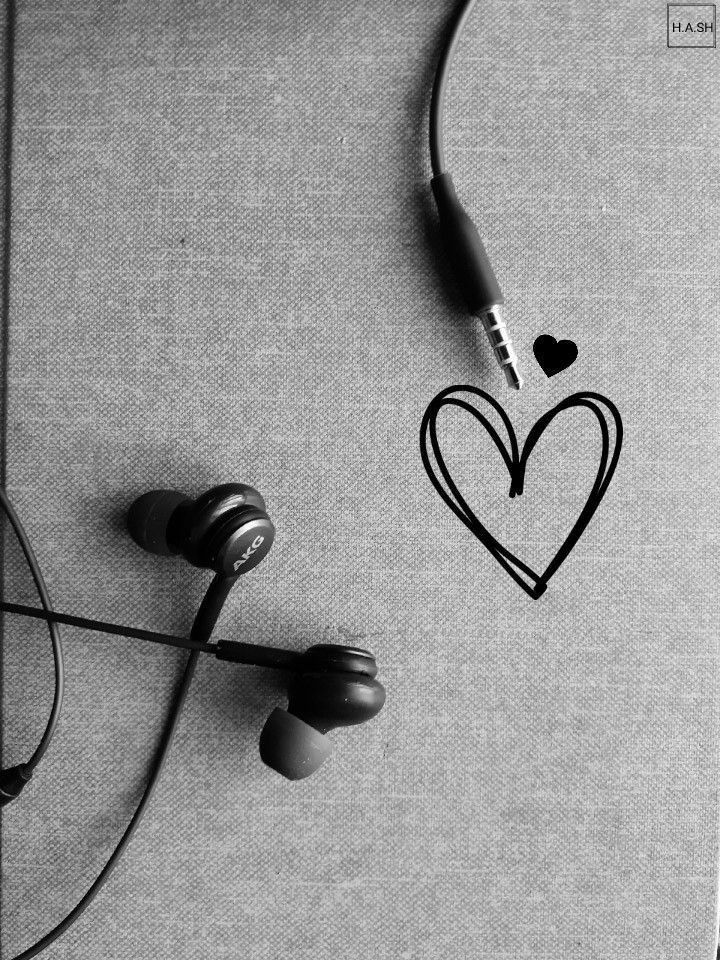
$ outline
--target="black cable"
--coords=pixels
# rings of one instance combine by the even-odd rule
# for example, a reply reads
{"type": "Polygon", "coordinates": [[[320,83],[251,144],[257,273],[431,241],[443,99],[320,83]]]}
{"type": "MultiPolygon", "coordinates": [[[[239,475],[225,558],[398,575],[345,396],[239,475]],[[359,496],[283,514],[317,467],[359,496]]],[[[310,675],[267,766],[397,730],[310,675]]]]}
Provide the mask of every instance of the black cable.
{"type": "MultiPolygon", "coordinates": [[[[141,799],[122,837],[96,879],[78,903],[65,918],[40,940],[32,946],[16,956],[13,960],[28,960],[36,956],[58,939],[89,907],[112,872],[138,826],[153,794],[163,768],[197,664],[200,650],[193,650],[188,657],[180,686],[174,698],[151,772],[141,799]]],[[[234,581],[217,575],[210,584],[195,619],[191,633],[192,639],[205,643],[209,640],[225,600],[234,581]]]]}
{"type": "MultiPolygon", "coordinates": [[[[52,620],[47,620],[52,646],[55,677],[55,684],[52,708],[43,734],[32,756],[23,766],[29,777],[45,754],[56,730],[60,715],[64,691],[64,662],[60,634],[56,623],[52,620]]],[[[26,560],[33,579],[45,614],[51,616],[54,611],[45,582],[36,557],[26,532],[4,489],[0,486],[0,506],[9,520],[26,560]]]]}
{"type": "Polygon", "coordinates": [[[433,176],[438,176],[445,172],[444,135],[444,112],[446,88],[453,60],[462,31],[474,7],[476,0],[462,0],[456,19],[451,29],[448,41],[441,55],[436,71],[431,98],[429,120],[429,135],[430,157],[433,176]]]}
{"type": "Polygon", "coordinates": [[[53,623],[59,623],[83,629],[109,634],[144,640],[161,644],[209,653],[216,653],[216,644],[205,643],[177,635],[168,634],[106,622],[78,616],[60,613],[54,610],[48,611],[25,605],[0,600],[0,611],[44,620],[53,623]]]}
{"type": "Polygon", "coordinates": [[[140,822],[153,793],[164,765],[194,671],[197,660],[197,654],[193,652],[188,659],[179,689],[174,699],[152,770],[141,799],[121,839],[98,876],[82,898],[69,914],[47,934],[36,943],[16,956],[13,960],[26,960],[35,957],[54,942],[75,922],[90,905],[112,872],[116,864],[132,837],[140,822]]]}
{"type": "MultiPolygon", "coordinates": [[[[38,608],[0,600],[0,611],[31,617],[104,633],[129,637],[213,655],[221,660],[255,666],[286,670],[292,670],[302,655],[294,651],[239,641],[222,639],[211,642],[141,629],[60,613],[54,610],[50,613],[38,608]]],[[[212,613],[206,606],[203,616],[203,623],[212,613]]]]}

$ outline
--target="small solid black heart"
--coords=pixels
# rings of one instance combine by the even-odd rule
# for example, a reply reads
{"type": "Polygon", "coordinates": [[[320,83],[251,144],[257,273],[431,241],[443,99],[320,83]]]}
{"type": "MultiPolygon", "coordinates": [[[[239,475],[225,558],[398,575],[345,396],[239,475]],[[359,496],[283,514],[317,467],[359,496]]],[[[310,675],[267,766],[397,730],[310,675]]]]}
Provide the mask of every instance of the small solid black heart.
{"type": "Polygon", "coordinates": [[[546,376],[551,377],[569,367],[576,359],[578,355],[577,345],[572,340],[563,340],[557,341],[552,335],[540,335],[534,342],[533,351],[536,359],[546,376]]]}

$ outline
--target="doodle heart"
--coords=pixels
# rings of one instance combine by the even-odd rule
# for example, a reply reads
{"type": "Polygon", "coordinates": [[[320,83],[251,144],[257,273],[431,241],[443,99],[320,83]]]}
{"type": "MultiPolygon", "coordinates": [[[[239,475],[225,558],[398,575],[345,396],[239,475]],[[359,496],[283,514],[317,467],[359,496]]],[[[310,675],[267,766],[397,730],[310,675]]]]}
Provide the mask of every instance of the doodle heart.
{"type": "Polygon", "coordinates": [[[573,341],[564,339],[558,341],[551,335],[545,334],[537,337],[533,346],[533,353],[539,365],[547,377],[552,377],[571,366],[578,357],[578,347],[573,341]]]}
{"type": "MultiPolygon", "coordinates": [[[[429,478],[441,498],[457,517],[481,542],[501,566],[531,598],[537,599],[546,591],[549,581],[567,558],[587,527],[601,502],[614,475],[622,447],[623,425],[619,411],[610,400],[594,392],[576,392],[542,415],[531,428],[521,450],[509,417],[496,399],[478,388],[466,384],[445,388],[430,402],[423,418],[420,434],[421,456],[429,478]],[[487,479],[509,478],[509,497],[516,501],[524,494],[527,478],[540,455],[531,456],[538,445],[551,445],[551,452],[560,453],[562,473],[574,477],[580,469],[581,451],[590,451],[587,442],[578,443],[578,436],[568,429],[571,422],[578,423],[578,419],[569,420],[567,411],[589,410],[599,425],[600,439],[596,469],[592,460],[589,477],[594,475],[587,497],[571,520],[569,532],[544,570],[539,572],[501,543],[468,503],[468,490],[487,479]],[[486,456],[476,457],[463,469],[451,470],[443,449],[452,447],[446,442],[451,433],[445,420],[443,430],[446,439],[441,443],[438,426],[438,417],[442,410],[458,410],[469,415],[493,448],[495,464],[491,464],[486,456]],[[497,418],[507,437],[507,442],[492,421],[497,418]],[[559,414],[566,414],[559,422],[555,422],[559,414]],[[558,430],[548,431],[554,423],[558,430]]],[[[580,441],[586,436],[584,425],[580,441]]],[[[533,484],[533,497],[538,488],[533,484]]]]}

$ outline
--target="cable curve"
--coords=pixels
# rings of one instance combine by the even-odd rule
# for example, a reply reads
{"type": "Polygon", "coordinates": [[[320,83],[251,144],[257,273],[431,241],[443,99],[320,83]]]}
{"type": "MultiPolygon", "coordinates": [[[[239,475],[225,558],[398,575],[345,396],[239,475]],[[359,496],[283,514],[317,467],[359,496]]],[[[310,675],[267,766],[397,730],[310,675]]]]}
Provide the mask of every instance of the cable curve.
{"type": "MultiPolygon", "coordinates": [[[[123,835],[96,879],[75,907],[50,931],[32,946],[15,956],[14,960],[28,960],[35,957],[59,938],[89,907],[109,877],[136,830],[151,799],[166,761],[200,654],[200,650],[193,650],[188,657],[182,678],[171,707],[146,787],[135,811],[123,835]]],[[[194,622],[190,636],[195,640],[208,641],[233,582],[216,575],[209,586],[194,622]]]]}
{"type": "Polygon", "coordinates": [[[462,0],[457,16],[451,28],[449,37],[439,60],[435,75],[430,103],[429,126],[429,141],[431,165],[433,176],[438,176],[445,172],[444,131],[444,117],[446,88],[455,53],[463,30],[475,6],[476,0],[462,0]]]}
{"type": "MultiPolygon", "coordinates": [[[[54,664],[55,680],[53,703],[45,729],[36,749],[30,758],[23,766],[28,774],[28,779],[43,757],[49,747],[57,727],[61,711],[64,692],[64,661],[60,634],[57,623],[47,620],[51,640],[54,664]]],[[[53,615],[52,603],[38,562],[26,531],[4,489],[0,486],[0,506],[7,517],[23,552],[45,614],[53,615]]]]}

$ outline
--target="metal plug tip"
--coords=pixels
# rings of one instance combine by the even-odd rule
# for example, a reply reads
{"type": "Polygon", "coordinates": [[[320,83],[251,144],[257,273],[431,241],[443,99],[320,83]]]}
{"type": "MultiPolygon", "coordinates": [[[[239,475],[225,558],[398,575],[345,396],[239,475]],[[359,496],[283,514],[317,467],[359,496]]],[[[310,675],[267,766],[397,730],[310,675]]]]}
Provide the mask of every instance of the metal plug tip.
{"type": "Polygon", "coordinates": [[[493,351],[496,360],[504,371],[509,386],[514,389],[520,390],[524,382],[517,370],[517,357],[514,350],[498,305],[493,305],[482,310],[475,314],[486,334],[493,351]]]}
{"type": "Polygon", "coordinates": [[[518,372],[515,364],[509,364],[504,366],[505,375],[509,386],[514,389],[519,390],[522,388],[524,381],[518,372]]]}

